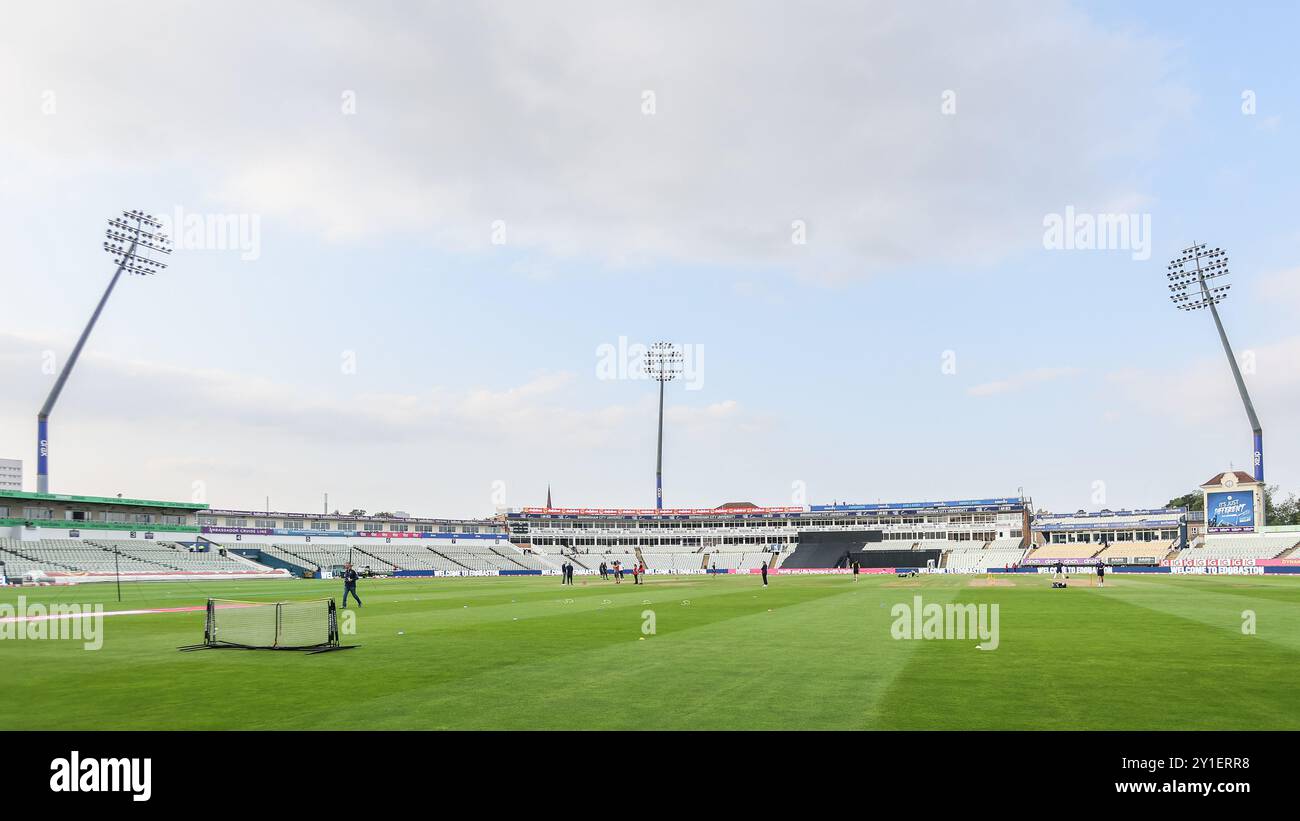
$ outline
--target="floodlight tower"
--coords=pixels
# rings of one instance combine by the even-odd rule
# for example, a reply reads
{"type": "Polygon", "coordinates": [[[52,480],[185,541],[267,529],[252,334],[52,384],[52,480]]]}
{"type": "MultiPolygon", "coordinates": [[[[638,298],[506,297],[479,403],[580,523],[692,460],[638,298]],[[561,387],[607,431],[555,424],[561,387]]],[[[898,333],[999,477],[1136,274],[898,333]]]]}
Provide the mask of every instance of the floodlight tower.
{"type": "Polygon", "coordinates": [[[656,509],[662,509],[662,454],[663,432],[664,390],[665,383],[676,378],[682,367],[682,353],[670,342],[656,342],[649,347],[645,360],[645,372],[651,378],[659,382],[659,400],[658,439],[656,473],[656,509]]]}
{"type": "Polygon", "coordinates": [[[1224,280],[1229,274],[1227,252],[1220,248],[1208,249],[1206,244],[1195,244],[1181,252],[1180,256],[1169,263],[1167,277],[1170,282],[1171,300],[1180,310],[1191,311],[1209,307],[1253,432],[1254,450],[1253,454],[1254,478],[1262,483],[1264,479],[1264,466],[1262,446],[1262,429],[1216,307],[1218,303],[1227,298],[1231,285],[1224,280]]]}
{"type": "Polygon", "coordinates": [[[138,210],[123,212],[121,217],[110,218],[103,249],[109,253],[117,264],[115,272],[38,414],[37,492],[48,493],[48,460],[49,446],[48,423],[51,412],[88,338],[116,284],[124,272],[142,275],[154,274],[166,268],[165,258],[171,253],[171,242],[161,231],[162,226],[153,216],[138,210]]]}

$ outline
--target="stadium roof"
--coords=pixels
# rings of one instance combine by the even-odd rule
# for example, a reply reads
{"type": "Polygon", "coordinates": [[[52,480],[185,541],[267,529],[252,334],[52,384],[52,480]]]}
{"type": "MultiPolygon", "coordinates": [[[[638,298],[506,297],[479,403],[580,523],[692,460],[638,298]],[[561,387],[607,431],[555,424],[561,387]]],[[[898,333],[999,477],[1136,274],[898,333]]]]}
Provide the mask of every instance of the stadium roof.
{"type": "Polygon", "coordinates": [[[839,503],[828,505],[811,505],[809,509],[813,512],[858,511],[892,511],[947,508],[953,509],[970,508],[997,508],[1010,506],[1023,507],[1027,504],[1024,499],[1016,497],[964,500],[893,503],[872,503],[868,504],[848,503],[839,503]]]}
{"type": "Polygon", "coordinates": [[[1199,487],[1216,486],[1221,485],[1225,476],[1231,476],[1235,477],[1237,484],[1257,484],[1256,480],[1251,474],[1241,471],[1230,471],[1217,474],[1199,487]]]}
{"type": "Polygon", "coordinates": [[[378,514],[354,515],[337,512],[329,513],[315,513],[284,511],[254,510],[219,508],[208,511],[213,515],[312,520],[388,521],[415,524],[426,522],[445,522],[475,524],[493,524],[497,517],[476,518],[472,517],[441,517],[417,516],[402,512],[396,511],[382,515],[378,514]]]}
{"type": "Polygon", "coordinates": [[[1125,509],[1115,510],[1105,509],[1097,511],[1078,510],[1072,513],[1062,513],[1040,512],[1035,515],[1035,519],[1094,518],[1098,519],[1114,517],[1130,517],[1144,515],[1181,515],[1187,512],[1186,507],[1167,507],[1163,508],[1141,509],[1125,509]]]}
{"type": "Polygon", "coordinates": [[[174,502],[113,497],[102,497],[0,490],[0,498],[8,498],[35,501],[70,502],[97,504],[126,505],[136,507],[155,507],[191,510],[200,510],[209,508],[206,503],[174,502]]]}

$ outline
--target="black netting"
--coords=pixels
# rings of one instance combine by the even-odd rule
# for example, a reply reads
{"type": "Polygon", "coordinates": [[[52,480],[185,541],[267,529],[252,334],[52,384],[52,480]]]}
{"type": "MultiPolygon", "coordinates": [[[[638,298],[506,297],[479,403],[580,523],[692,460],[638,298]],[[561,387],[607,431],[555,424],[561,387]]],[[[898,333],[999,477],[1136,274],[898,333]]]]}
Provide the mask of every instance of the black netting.
{"type": "Polygon", "coordinates": [[[329,621],[329,600],[305,602],[285,602],[280,604],[280,625],[277,647],[309,647],[327,644],[330,638],[329,621]]]}
{"type": "Polygon", "coordinates": [[[210,643],[252,647],[270,647],[275,645],[278,604],[272,603],[257,603],[213,600],[210,606],[210,643]]]}
{"type": "Polygon", "coordinates": [[[212,600],[209,606],[208,642],[212,644],[245,647],[268,648],[300,648],[321,646],[330,643],[332,635],[330,616],[331,600],[302,602],[258,603],[212,600]]]}

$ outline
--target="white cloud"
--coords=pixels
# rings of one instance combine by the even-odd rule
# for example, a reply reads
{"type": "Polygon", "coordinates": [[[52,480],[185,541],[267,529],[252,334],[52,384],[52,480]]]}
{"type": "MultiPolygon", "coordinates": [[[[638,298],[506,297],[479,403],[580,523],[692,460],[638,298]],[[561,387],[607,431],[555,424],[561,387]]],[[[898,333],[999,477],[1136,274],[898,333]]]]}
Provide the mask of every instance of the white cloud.
{"type": "Polygon", "coordinates": [[[992,396],[1015,392],[1033,385],[1077,375],[1081,370],[1071,367],[1056,367],[1054,368],[1040,368],[1023,372],[1007,378],[978,384],[968,388],[966,392],[969,396],[978,397],[992,396]]]}
{"type": "Polygon", "coordinates": [[[823,280],[863,276],[888,266],[988,262],[1039,243],[1042,215],[1071,203],[1083,209],[1141,197],[1142,164],[1161,129],[1184,111],[1188,95],[1166,83],[1166,44],[1128,33],[1108,31],[1069,6],[1025,1],[993,14],[972,3],[792,6],[775,2],[594,4],[584,2],[455,4],[381,9],[353,4],[26,4],[7,20],[0,60],[2,102],[13,115],[0,137],[5,153],[21,162],[10,174],[88,184],[106,166],[131,175],[178,165],[196,169],[202,189],[228,209],[263,214],[343,242],[402,232],[450,249],[490,250],[490,225],[505,220],[509,245],[559,256],[590,255],[617,265],[671,258],[768,266],[823,280]],[[793,220],[807,223],[807,245],[791,243],[793,220]],[[44,91],[57,94],[57,115],[39,112],[44,91]],[[343,92],[355,92],[356,114],[341,113],[343,92]],[[941,113],[944,92],[956,93],[956,114],[941,113]],[[655,94],[655,114],[641,111],[645,91],[655,94]]]}
{"type": "MultiPolygon", "coordinates": [[[[1186,451],[1169,458],[1186,460],[1188,454],[1220,454],[1219,458],[1197,457],[1195,461],[1206,476],[1229,467],[1250,470],[1251,431],[1228,364],[1221,355],[1203,357],[1185,366],[1163,370],[1124,369],[1107,375],[1107,402],[1137,412],[1129,415],[1135,425],[1143,415],[1157,437],[1186,451]]],[[[1300,424],[1300,335],[1253,348],[1254,372],[1243,375],[1264,431],[1266,479],[1294,488],[1297,474],[1293,466],[1300,464],[1300,439],[1294,435],[1300,424]]]]}
{"type": "Polygon", "coordinates": [[[1259,279],[1255,293],[1257,299],[1267,304],[1285,309],[1300,310],[1300,267],[1269,273],[1259,279]]]}
{"type": "MultiPolygon", "coordinates": [[[[1138,369],[1124,369],[1107,374],[1108,382],[1122,389],[1128,401],[1152,414],[1157,414],[1162,418],[1191,428],[1216,424],[1245,423],[1245,414],[1228,364],[1222,355],[1201,358],[1186,366],[1162,371],[1138,369]]],[[[1244,379],[1266,432],[1300,429],[1300,369],[1295,366],[1300,360],[1300,335],[1253,348],[1254,372],[1245,374],[1244,379]]]]}
{"type": "MultiPolygon", "coordinates": [[[[598,475],[582,466],[597,463],[617,475],[654,440],[656,404],[649,396],[634,404],[585,407],[570,400],[574,374],[545,372],[511,388],[329,395],[308,385],[274,381],[217,370],[187,369],[140,358],[125,359],[87,350],[52,419],[52,473],[56,492],[121,493],[135,497],[190,498],[193,481],[203,481],[210,502],[233,507],[259,505],[262,492],[313,510],[307,496],[317,487],[374,494],[369,504],[461,515],[490,513],[490,482],[496,479],[517,483],[531,477],[567,478],[566,489],[595,498],[618,497],[624,476],[598,475]]],[[[42,372],[42,352],[60,347],[46,339],[0,334],[0,431],[0,454],[20,457],[32,448],[35,407],[55,377],[42,372]]],[[[731,399],[701,406],[674,404],[667,413],[674,442],[687,444],[684,469],[703,469],[688,447],[695,440],[707,445],[761,432],[764,424],[731,399]]]]}

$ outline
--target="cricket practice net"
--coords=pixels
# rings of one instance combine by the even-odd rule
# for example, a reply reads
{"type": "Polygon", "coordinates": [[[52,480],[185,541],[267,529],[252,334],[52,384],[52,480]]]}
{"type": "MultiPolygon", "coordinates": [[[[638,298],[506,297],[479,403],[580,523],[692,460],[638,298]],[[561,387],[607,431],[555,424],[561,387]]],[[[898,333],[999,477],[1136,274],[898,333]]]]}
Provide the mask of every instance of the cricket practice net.
{"type": "Polygon", "coordinates": [[[317,650],[340,649],[336,607],[334,599],[266,603],[215,599],[209,598],[207,604],[204,643],[183,648],[192,649],[223,647],[254,649],[317,650]]]}

